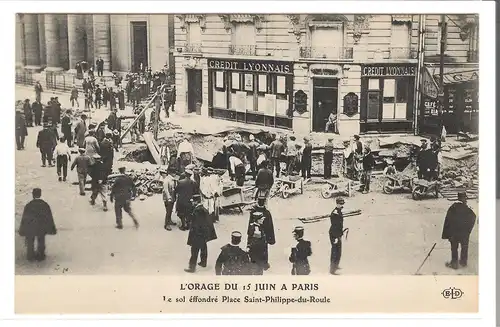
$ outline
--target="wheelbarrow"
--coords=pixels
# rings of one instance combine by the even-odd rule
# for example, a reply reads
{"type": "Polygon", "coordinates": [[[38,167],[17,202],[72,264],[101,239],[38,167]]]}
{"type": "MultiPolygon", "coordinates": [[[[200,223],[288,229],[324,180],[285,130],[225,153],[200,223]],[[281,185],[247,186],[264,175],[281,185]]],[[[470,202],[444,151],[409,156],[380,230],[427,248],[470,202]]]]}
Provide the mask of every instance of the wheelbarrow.
{"type": "Polygon", "coordinates": [[[334,182],[326,180],[324,181],[327,185],[324,186],[321,191],[321,194],[324,199],[328,199],[336,195],[341,195],[351,197],[354,190],[358,189],[363,184],[358,181],[354,181],[347,179],[349,180],[341,180],[337,182],[334,182]]]}
{"type": "Polygon", "coordinates": [[[396,174],[394,175],[387,175],[386,180],[383,185],[383,192],[386,194],[391,194],[395,191],[413,191],[413,180],[414,178],[407,175],[401,174],[396,174]]]}
{"type": "Polygon", "coordinates": [[[440,182],[436,180],[437,181],[429,181],[422,179],[418,179],[413,182],[412,195],[413,200],[420,200],[427,196],[432,195],[436,198],[438,198],[440,189],[440,182]]]}
{"type": "Polygon", "coordinates": [[[295,194],[303,194],[303,189],[304,179],[301,177],[295,176],[291,176],[286,179],[277,179],[278,183],[280,183],[279,191],[277,192],[281,194],[282,198],[287,199],[290,195],[295,194]]]}

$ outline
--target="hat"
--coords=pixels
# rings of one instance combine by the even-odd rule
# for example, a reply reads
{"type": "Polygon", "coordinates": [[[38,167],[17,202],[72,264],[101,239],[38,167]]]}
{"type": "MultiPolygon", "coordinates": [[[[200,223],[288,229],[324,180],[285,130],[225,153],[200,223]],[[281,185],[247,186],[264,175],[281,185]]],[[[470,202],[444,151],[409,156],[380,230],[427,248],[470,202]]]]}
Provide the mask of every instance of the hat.
{"type": "Polygon", "coordinates": [[[298,226],[294,228],[293,232],[295,233],[300,232],[304,232],[304,228],[300,226],[298,226]]]}
{"type": "Polygon", "coordinates": [[[266,199],[266,195],[263,193],[259,192],[258,195],[257,199],[260,200],[264,200],[266,199]]]}
{"type": "Polygon", "coordinates": [[[295,141],[296,139],[296,137],[292,135],[291,137],[290,135],[290,140],[295,141]]]}
{"type": "Polygon", "coordinates": [[[105,133],[105,136],[108,137],[112,136],[113,134],[113,133],[108,131],[108,132],[105,133]]]}
{"type": "Polygon", "coordinates": [[[85,153],[86,149],[84,148],[80,148],[77,150],[81,153],[85,153]]]}
{"type": "Polygon", "coordinates": [[[119,134],[118,130],[114,130],[113,133],[113,135],[119,135],[119,134]]]}
{"type": "Polygon", "coordinates": [[[159,170],[160,174],[167,174],[168,172],[168,170],[164,168],[160,168],[159,170]]]}
{"type": "Polygon", "coordinates": [[[192,197],[193,200],[197,199],[201,199],[201,195],[199,194],[193,194],[192,197]]]}
{"type": "Polygon", "coordinates": [[[231,234],[231,237],[237,238],[241,238],[242,236],[241,232],[237,231],[233,231],[231,234]]]}
{"type": "Polygon", "coordinates": [[[191,170],[187,169],[185,169],[184,173],[188,175],[192,175],[193,173],[191,170]]]}
{"type": "Polygon", "coordinates": [[[92,156],[94,157],[92,158],[97,159],[101,159],[102,157],[98,154],[96,154],[92,156]]]}
{"type": "Polygon", "coordinates": [[[427,142],[427,139],[423,138],[419,140],[422,142],[427,142]]]}
{"type": "Polygon", "coordinates": [[[251,213],[252,218],[253,217],[255,217],[259,218],[263,216],[263,213],[259,211],[255,211],[251,213]]]}
{"type": "Polygon", "coordinates": [[[354,135],[354,137],[353,135],[354,139],[359,140],[360,136],[359,138],[359,135],[354,135]]]}
{"type": "Polygon", "coordinates": [[[195,165],[193,164],[189,164],[184,168],[187,170],[193,170],[195,167],[195,165]]]}
{"type": "Polygon", "coordinates": [[[385,160],[387,164],[392,164],[395,162],[393,160],[389,158],[390,159],[387,159],[385,160]]]}
{"type": "Polygon", "coordinates": [[[340,198],[336,198],[336,203],[339,204],[345,204],[345,200],[344,199],[339,197],[340,198]]]}
{"type": "Polygon", "coordinates": [[[44,122],[43,125],[44,129],[46,127],[50,127],[50,124],[48,122],[44,122]]]}
{"type": "Polygon", "coordinates": [[[328,137],[328,141],[332,141],[335,139],[332,137],[328,137]]]}
{"type": "Polygon", "coordinates": [[[261,145],[260,145],[256,148],[259,150],[266,150],[267,148],[267,146],[263,144],[261,145]]]}
{"type": "Polygon", "coordinates": [[[459,200],[463,199],[467,199],[467,195],[466,192],[458,192],[458,194],[457,195],[459,200]]]}
{"type": "Polygon", "coordinates": [[[306,135],[303,139],[305,140],[303,141],[309,141],[309,137],[307,136],[306,135]]]}

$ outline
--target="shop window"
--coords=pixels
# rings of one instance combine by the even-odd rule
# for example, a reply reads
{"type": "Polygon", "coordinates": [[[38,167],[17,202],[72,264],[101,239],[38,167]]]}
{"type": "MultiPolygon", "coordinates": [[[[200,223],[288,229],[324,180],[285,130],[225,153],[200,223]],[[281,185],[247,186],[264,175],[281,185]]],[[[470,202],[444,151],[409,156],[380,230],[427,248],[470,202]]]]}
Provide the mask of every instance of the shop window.
{"type": "Polygon", "coordinates": [[[232,41],[230,49],[230,54],[237,55],[256,55],[256,32],[255,25],[251,23],[246,22],[244,23],[234,23],[234,27],[232,29],[232,41]]]}
{"type": "Polygon", "coordinates": [[[410,48],[411,40],[411,25],[409,22],[405,22],[393,21],[391,28],[391,35],[390,58],[393,59],[406,59],[410,58],[411,52],[410,48]]]}
{"type": "Polygon", "coordinates": [[[226,109],[227,107],[226,78],[226,73],[222,71],[212,71],[212,82],[213,88],[212,105],[217,108],[221,108],[226,109]]]}
{"type": "Polygon", "coordinates": [[[382,119],[406,119],[406,115],[408,102],[409,83],[407,78],[398,78],[394,79],[384,79],[382,119]]]}
{"type": "Polygon", "coordinates": [[[380,84],[379,79],[369,79],[368,89],[371,90],[379,90],[380,88],[380,84]]]}

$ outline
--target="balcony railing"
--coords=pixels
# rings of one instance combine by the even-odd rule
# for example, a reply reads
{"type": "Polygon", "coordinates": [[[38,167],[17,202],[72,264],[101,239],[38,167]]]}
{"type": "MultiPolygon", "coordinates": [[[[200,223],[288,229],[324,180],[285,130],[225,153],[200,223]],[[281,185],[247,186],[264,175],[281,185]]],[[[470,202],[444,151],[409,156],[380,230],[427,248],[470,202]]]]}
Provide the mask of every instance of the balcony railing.
{"type": "Polygon", "coordinates": [[[188,44],[184,46],[184,52],[187,53],[201,53],[202,51],[202,44],[200,43],[194,43],[192,44],[188,44]]]}
{"type": "Polygon", "coordinates": [[[469,50],[467,53],[467,58],[468,62],[475,63],[477,63],[479,60],[479,55],[477,50],[469,50]]]}
{"type": "Polygon", "coordinates": [[[256,55],[256,46],[254,45],[231,45],[229,48],[229,54],[232,55],[248,55],[252,56],[256,55]]]}
{"type": "Polygon", "coordinates": [[[300,47],[300,58],[326,59],[353,59],[353,47],[300,47]]]}
{"type": "Polygon", "coordinates": [[[390,59],[417,59],[418,57],[418,51],[414,49],[407,47],[392,47],[391,46],[389,56],[390,54],[390,59]]]}

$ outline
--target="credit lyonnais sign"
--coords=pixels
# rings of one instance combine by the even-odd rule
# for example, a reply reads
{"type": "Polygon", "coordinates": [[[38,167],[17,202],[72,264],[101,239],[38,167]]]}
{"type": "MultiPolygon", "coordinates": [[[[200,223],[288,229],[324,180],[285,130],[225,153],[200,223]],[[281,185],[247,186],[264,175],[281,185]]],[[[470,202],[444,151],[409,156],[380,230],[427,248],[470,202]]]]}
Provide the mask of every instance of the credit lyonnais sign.
{"type": "Polygon", "coordinates": [[[372,77],[382,76],[380,77],[388,76],[386,77],[395,76],[415,76],[417,70],[415,66],[364,66],[362,69],[362,76],[372,77]]]}
{"type": "Polygon", "coordinates": [[[208,68],[211,69],[223,70],[238,71],[243,71],[265,73],[288,74],[293,74],[293,65],[291,62],[275,61],[256,61],[238,60],[216,59],[208,59],[208,68]]]}

